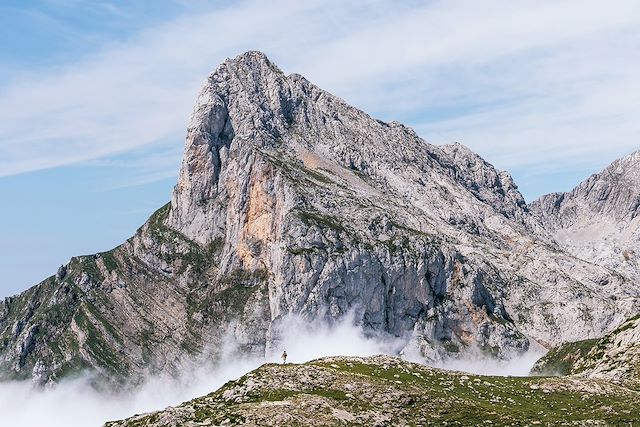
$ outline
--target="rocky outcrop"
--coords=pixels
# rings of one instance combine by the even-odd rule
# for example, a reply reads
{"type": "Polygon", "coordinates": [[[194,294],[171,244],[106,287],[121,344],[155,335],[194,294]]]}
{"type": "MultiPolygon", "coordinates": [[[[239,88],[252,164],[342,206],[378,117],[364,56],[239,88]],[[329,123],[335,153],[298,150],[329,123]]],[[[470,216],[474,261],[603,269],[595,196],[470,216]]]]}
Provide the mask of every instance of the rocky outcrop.
{"type": "Polygon", "coordinates": [[[233,342],[242,351],[261,355],[278,348],[281,320],[292,314],[308,319],[323,319],[330,324],[351,313],[367,333],[402,341],[402,353],[434,360],[472,355],[507,358],[526,350],[534,340],[544,345],[603,335],[640,309],[639,285],[609,269],[581,260],[562,250],[530,211],[509,175],[496,169],[460,144],[433,146],[399,123],[378,121],[296,75],[285,75],[260,52],[248,52],[224,63],[206,80],[190,120],[181,172],[170,203],[156,212],[133,237],[113,251],[72,259],[62,272],[0,306],[0,369],[5,378],[33,376],[41,382],[55,381],[71,371],[89,367],[111,380],[126,381],[159,371],[177,372],[194,357],[214,357],[224,343],[233,342]]]}
{"type": "Polygon", "coordinates": [[[625,322],[613,331],[601,338],[563,344],[550,350],[545,356],[538,361],[532,370],[533,375],[565,375],[572,374],[594,378],[599,378],[619,381],[623,380],[640,382],[640,316],[636,316],[625,322]]]}
{"type": "Polygon", "coordinates": [[[640,396],[635,389],[596,380],[563,378],[485,377],[432,369],[391,357],[378,356],[367,358],[331,357],[300,365],[265,365],[235,381],[231,381],[213,393],[155,413],[138,415],[125,420],[105,423],[105,427],[250,426],[280,426],[285,425],[308,426],[375,426],[402,425],[437,426],[444,425],[473,426],[482,424],[499,425],[546,425],[550,426],[589,425],[633,425],[640,420],[635,404],[640,396]]]}
{"type": "Polygon", "coordinates": [[[542,197],[531,204],[532,211],[537,214],[546,228],[563,248],[578,257],[614,269],[627,276],[637,283],[640,279],[640,150],[614,162],[600,173],[591,176],[568,193],[554,193],[542,197]]]}

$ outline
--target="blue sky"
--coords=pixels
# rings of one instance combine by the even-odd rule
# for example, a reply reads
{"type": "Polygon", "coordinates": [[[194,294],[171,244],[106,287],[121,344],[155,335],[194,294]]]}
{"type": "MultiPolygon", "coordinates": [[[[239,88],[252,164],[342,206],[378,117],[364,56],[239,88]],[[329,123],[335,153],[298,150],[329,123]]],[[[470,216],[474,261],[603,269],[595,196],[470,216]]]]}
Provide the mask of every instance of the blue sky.
{"type": "Polygon", "coordinates": [[[152,211],[167,202],[178,171],[186,123],[200,83],[224,58],[251,49],[264,50],[286,73],[297,72],[378,118],[406,122],[428,141],[437,144],[460,140],[499,168],[509,170],[528,201],[546,192],[566,190],[618,157],[640,148],[640,4],[635,0],[594,1],[584,0],[507,2],[500,0],[397,1],[385,0],[340,1],[336,0],[219,1],[117,1],[43,0],[0,2],[0,200],[0,296],[11,295],[47,277],[72,256],[110,249],[134,233],[152,211]]]}

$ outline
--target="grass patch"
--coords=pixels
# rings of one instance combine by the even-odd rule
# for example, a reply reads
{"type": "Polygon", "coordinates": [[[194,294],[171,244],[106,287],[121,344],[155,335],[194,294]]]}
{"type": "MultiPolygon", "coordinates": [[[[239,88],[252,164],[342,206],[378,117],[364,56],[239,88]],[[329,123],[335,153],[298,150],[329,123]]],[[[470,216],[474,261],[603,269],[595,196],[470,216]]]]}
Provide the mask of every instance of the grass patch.
{"type": "Polygon", "coordinates": [[[598,339],[588,339],[564,344],[551,349],[543,358],[538,361],[532,370],[532,373],[538,375],[567,375],[573,372],[575,362],[586,357],[598,342],[598,339]]]}
{"type": "Polygon", "coordinates": [[[106,269],[110,272],[118,270],[119,266],[119,264],[115,256],[114,251],[116,250],[112,250],[110,251],[104,252],[99,254],[99,255],[103,262],[106,269]]]}

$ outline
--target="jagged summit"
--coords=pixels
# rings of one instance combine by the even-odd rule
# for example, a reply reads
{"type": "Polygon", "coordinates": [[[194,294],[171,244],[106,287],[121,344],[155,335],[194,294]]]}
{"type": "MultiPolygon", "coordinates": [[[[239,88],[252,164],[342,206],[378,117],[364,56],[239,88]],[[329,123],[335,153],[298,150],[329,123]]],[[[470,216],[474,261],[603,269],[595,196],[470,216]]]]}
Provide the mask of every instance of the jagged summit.
{"type": "Polygon", "coordinates": [[[553,221],[558,222],[558,227],[567,224],[578,214],[578,210],[582,208],[599,215],[605,215],[620,221],[631,221],[640,214],[640,149],[615,161],[601,172],[591,176],[568,193],[553,193],[543,196],[532,204],[539,209],[541,214],[553,221]]]}
{"type": "Polygon", "coordinates": [[[270,61],[268,57],[263,52],[257,51],[248,51],[231,58],[227,58],[213,71],[209,75],[207,79],[210,83],[236,80],[234,81],[243,80],[246,84],[251,84],[251,80],[259,84],[266,78],[272,78],[276,76],[286,77],[277,65],[270,61]]]}
{"type": "Polygon", "coordinates": [[[593,175],[567,193],[554,193],[543,196],[531,204],[531,209],[539,216],[545,227],[563,247],[578,257],[616,269],[635,280],[640,282],[640,150],[615,161],[601,172],[593,175]]]}
{"type": "Polygon", "coordinates": [[[25,292],[0,303],[0,378],[33,378],[42,383],[55,382],[71,372],[88,369],[122,385],[156,372],[177,373],[195,357],[215,357],[223,342],[233,341],[240,352],[262,356],[278,350],[283,324],[290,316],[336,322],[351,314],[366,333],[400,341],[403,354],[437,362],[450,357],[510,357],[537,346],[603,335],[640,309],[640,286],[614,271],[582,260],[561,249],[540,225],[540,219],[529,211],[512,179],[460,144],[441,146],[429,145],[407,126],[379,121],[297,75],[286,76],[260,52],[249,52],[226,61],[207,78],[199,94],[188,126],[183,161],[170,203],[158,210],[134,236],[112,251],[70,260],[63,275],[53,276],[25,292]]]}
{"type": "Polygon", "coordinates": [[[230,63],[239,64],[244,64],[251,67],[256,68],[265,65],[271,68],[278,69],[277,66],[270,61],[265,53],[257,50],[250,50],[239,54],[233,58],[228,58],[224,60],[220,67],[230,63]]]}
{"type": "MultiPolygon", "coordinates": [[[[411,129],[397,122],[386,123],[375,119],[305,80],[296,77],[286,76],[261,53],[249,52],[224,63],[209,77],[200,94],[190,122],[182,170],[174,195],[170,219],[175,227],[188,231],[187,236],[196,240],[213,240],[217,236],[204,233],[193,222],[206,207],[201,204],[197,207],[191,205],[194,200],[212,199],[211,194],[215,193],[218,176],[229,152],[234,150],[274,150],[302,158],[300,150],[308,150],[310,155],[316,155],[352,171],[371,176],[378,181],[392,187],[400,182],[396,179],[388,179],[390,175],[412,173],[412,181],[424,181],[425,176],[446,174],[455,179],[462,178],[465,186],[481,201],[488,202],[502,213],[526,222],[520,210],[526,209],[525,202],[508,173],[496,171],[493,167],[461,144],[439,147],[426,143],[411,129]],[[463,168],[474,167],[473,174],[458,169],[463,162],[463,168]],[[203,161],[211,156],[211,166],[203,161]]],[[[391,191],[406,191],[407,186],[402,186],[391,191]]]]}

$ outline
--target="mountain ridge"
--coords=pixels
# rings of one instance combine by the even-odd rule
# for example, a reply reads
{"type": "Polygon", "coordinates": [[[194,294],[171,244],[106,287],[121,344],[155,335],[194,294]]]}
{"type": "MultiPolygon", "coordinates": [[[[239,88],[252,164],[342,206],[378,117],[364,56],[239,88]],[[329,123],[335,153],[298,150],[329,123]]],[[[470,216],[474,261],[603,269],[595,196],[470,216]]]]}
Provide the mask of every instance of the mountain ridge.
{"type": "Polygon", "coordinates": [[[610,380],[618,382],[640,381],[640,315],[629,319],[612,331],[603,337],[595,339],[563,344],[550,350],[544,357],[537,361],[531,372],[535,375],[570,375],[610,380]]]}
{"type": "Polygon", "coordinates": [[[532,211],[538,215],[544,226],[564,249],[581,258],[619,271],[637,282],[640,278],[640,265],[638,259],[640,253],[640,149],[615,161],[600,172],[592,175],[569,192],[544,195],[529,205],[532,211]]]}
{"type": "Polygon", "coordinates": [[[366,358],[346,357],[328,357],[297,365],[266,364],[236,380],[230,381],[216,391],[177,406],[147,414],[136,415],[126,420],[107,422],[104,427],[167,427],[187,425],[222,425],[263,426],[294,425],[304,426],[363,425],[447,425],[468,426],[486,423],[494,425],[623,425],[639,422],[636,404],[639,392],[635,388],[592,379],[576,378],[506,377],[480,376],[431,368],[389,356],[375,356],[366,358]]]}
{"type": "Polygon", "coordinates": [[[291,314],[333,323],[350,313],[367,333],[384,335],[403,341],[402,353],[435,361],[468,355],[508,358],[526,351],[532,345],[550,345],[604,334],[640,310],[640,285],[610,269],[582,260],[560,248],[526,204],[512,178],[460,144],[437,146],[427,143],[402,124],[376,120],[297,75],[286,76],[260,52],[248,52],[224,63],[205,80],[189,122],[181,171],[170,203],[153,214],[134,236],[115,249],[92,256],[75,257],[55,275],[17,296],[0,301],[0,378],[33,378],[40,383],[55,383],[71,372],[88,369],[119,385],[159,372],[177,373],[195,357],[215,357],[220,345],[231,337],[238,351],[261,356],[278,351],[282,320],[291,314]]]}

